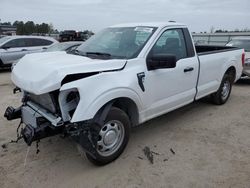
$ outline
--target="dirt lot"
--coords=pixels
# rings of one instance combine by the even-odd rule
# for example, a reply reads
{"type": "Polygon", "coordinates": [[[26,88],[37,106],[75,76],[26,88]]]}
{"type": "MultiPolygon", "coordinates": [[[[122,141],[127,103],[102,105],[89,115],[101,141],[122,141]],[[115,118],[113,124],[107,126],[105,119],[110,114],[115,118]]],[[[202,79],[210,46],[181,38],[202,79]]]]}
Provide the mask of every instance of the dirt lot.
{"type": "Polygon", "coordinates": [[[139,127],[133,129],[130,141],[124,153],[114,162],[103,167],[97,167],[88,162],[85,156],[80,155],[74,142],[67,138],[54,137],[43,140],[40,144],[40,153],[36,154],[35,144],[32,145],[28,154],[26,166],[24,164],[27,147],[22,141],[16,144],[7,144],[10,140],[15,138],[18,121],[8,122],[2,117],[7,105],[19,105],[20,95],[12,95],[13,86],[10,80],[10,72],[0,72],[0,144],[4,146],[0,148],[0,188],[31,187],[97,187],[101,188],[108,187],[188,187],[192,188],[199,187],[219,187],[246,188],[250,187],[250,80],[244,80],[234,86],[230,100],[224,106],[214,106],[206,100],[199,101],[149,122],[139,127]],[[153,163],[152,165],[142,151],[147,145],[153,153],[153,163]]]}

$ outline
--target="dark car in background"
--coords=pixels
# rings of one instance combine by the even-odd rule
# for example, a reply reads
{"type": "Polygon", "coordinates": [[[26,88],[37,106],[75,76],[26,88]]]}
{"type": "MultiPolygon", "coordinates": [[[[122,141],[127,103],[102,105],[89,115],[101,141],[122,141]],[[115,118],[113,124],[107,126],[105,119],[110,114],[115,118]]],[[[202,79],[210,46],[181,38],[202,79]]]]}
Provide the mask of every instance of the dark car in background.
{"type": "Polygon", "coordinates": [[[66,30],[62,32],[59,35],[59,40],[60,42],[73,41],[84,41],[84,36],[83,32],[78,32],[74,30],[66,30]]]}

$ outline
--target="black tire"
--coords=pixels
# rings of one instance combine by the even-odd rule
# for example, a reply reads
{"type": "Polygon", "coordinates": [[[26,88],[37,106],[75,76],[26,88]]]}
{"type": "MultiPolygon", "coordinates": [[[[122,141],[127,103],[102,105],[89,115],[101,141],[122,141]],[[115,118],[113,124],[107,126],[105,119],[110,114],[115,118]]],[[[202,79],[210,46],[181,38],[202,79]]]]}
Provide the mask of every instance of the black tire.
{"type": "MultiPolygon", "coordinates": [[[[98,151],[94,156],[89,155],[91,154],[86,153],[86,155],[89,161],[96,165],[100,166],[105,165],[113,161],[119,157],[124,150],[128,142],[130,134],[130,121],[128,116],[125,112],[120,109],[112,106],[107,116],[104,124],[101,130],[103,129],[106,123],[114,121],[118,121],[122,124],[119,124],[119,126],[123,126],[124,135],[120,142],[119,147],[117,147],[117,149],[113,154],[105,156],[101,155],[98,151]]],[[[98,146],[96,150],[97,152],[98,150],[98,146]]],[[[96,143],[95,143],[96,145],[98,144],[96,143]]]]}
{"type": "Polygon", "coordinates": [[[1,59],[0,60],[0,69],[4,67],[1,59]]]}
{"type": "Polygon", "coordinates": [[[220,105],[225,104],[230,96],[232,88],[233,81],[233,77],[232,74],[228,74],[226,73],[223,78],[219,88],[216,92],[211,95],[212,102],[217,105],[220,105]],[[223,95],[224,91],[223,93],[223,88],[224,88],[227,83],[227,92],[229,92],[225,95],[223,95]]]}
{"type": "Polygon", "coordinates": [[[11,65],[12,64],[3,64],[2,60],[0,58],[0,69],[5,69],[6,67],[7,71],[9,69],[10,71],[11,65]]]}

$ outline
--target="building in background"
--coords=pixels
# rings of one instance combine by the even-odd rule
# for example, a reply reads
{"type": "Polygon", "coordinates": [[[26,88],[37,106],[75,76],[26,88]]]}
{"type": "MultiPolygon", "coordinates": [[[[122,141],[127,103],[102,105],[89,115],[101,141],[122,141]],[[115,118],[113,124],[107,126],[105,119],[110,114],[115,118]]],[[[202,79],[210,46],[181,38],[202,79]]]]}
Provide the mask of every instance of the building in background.
{"type": "Polygon", "coordinates": [[[15,26],[7,25],[1,25],[0,23],[0,35],[16,35],[17,28],[15,26]]]}

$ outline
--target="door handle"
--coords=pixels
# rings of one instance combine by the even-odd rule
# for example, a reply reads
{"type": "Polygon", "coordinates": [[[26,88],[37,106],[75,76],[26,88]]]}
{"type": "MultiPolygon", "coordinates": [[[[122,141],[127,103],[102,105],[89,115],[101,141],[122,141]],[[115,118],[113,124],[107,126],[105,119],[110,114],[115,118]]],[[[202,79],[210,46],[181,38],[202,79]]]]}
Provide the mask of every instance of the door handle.
{"type": "Polygon", "coordinates": [[[20,51],[27,51],[27,49],[23,49],[20,51]]]}
{"type": "Polygon", "coordinates": [[[188,67],[184,69],[184,73],[187,72],[193,71],[195,69],[192,67],[188,67]]]}

